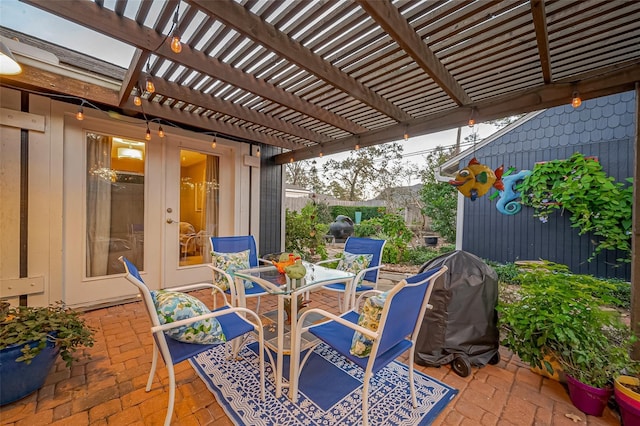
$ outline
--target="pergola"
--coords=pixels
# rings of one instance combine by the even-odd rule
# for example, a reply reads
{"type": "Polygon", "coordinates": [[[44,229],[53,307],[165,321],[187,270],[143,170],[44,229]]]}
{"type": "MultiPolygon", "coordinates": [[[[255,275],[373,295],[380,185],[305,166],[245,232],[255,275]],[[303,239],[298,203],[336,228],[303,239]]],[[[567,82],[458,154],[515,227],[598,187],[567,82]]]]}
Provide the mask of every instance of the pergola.
{"type": "MultiPolygon", "coordinates": [[[[471,118],[479,122],[570,103],[575,94],[584,100],[635,89],[637,105],[640,91],[640,1],[613,0],[403,0],[394,1],[204,0],[21,0],[27,3],[135,47],[135,54],[117,90],[25,65],[20,75],[3,77],[1,81],[14,86],[72,95],[133,114],[142,112],[134,103],[134,94],[142,95],[145,115],[250,142],[283,148],[273,159],[277,165],[369,146],[412,137],[466,125],[471,118]],[[178,54],[169,47],[172,35],[181,37],[182,51],[178,54]],[[147,77],[156,85],[154,94],[144,90],[147,77]]],[[[634,289],[640,289],[640,228],[638,187],[640,156],[636,148],[632,281],[634,289]]],[[[632,323],[640,321],[640,294],[633,292],[632,323]]]]}

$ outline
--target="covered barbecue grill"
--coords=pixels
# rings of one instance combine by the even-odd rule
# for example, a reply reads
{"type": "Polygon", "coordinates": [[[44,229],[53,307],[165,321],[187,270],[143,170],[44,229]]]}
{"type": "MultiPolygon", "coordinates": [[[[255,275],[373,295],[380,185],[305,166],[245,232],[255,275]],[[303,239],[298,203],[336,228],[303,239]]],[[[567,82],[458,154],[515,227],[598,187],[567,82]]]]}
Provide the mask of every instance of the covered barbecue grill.
{"type": "Polygon", "coordinates": [[[442,255],[422,265],[420,272],[443,265],[448,266],[448,271],[435,282],[430,302],[433,307],[424,317],[416,345],[415,362],[420,365],[435,366],[451,363],[452,368],[459,376],[466,377],[471,373],[471,365],[481,367],[488,363],[495,364],[499,362],[499,332],[497,324],[498,278],[497,273],[481,259],[470,253],[460,250],[442,255]]]}

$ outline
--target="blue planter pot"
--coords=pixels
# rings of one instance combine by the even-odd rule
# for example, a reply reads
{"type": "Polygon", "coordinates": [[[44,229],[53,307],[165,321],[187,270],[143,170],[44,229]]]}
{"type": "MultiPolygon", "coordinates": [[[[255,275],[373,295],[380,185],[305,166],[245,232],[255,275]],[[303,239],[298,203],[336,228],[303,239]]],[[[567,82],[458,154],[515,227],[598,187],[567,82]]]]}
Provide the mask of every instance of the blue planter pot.
{"type": "Polygon", "coordinates": [[[56,360],[58,354],[58,350],[52,342],[48,342],[47,346],[35,357],[29,365],[23,362],[18,362],[14,361],[21,355],[21,349],[25,344],[11,346],[4,349],[0,350],[0,406],[19,400],[34,392],[43,386],[48,374],[56,360]]]}

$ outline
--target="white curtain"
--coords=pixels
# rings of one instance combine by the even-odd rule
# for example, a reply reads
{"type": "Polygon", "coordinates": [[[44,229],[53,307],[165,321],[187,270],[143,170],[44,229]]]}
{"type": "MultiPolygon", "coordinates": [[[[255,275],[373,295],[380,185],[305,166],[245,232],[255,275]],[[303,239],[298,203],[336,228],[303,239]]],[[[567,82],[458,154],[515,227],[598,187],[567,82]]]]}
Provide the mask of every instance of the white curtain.
{"type": "Polygon", "coordinates": [[[204,197],[204,214],[205,222],[204,227],[207,237],[205,248],[203,251],[203,263],[209,263],[211,259],[208,237],[217,235],[217,229],[219,209],[219,187],[218,183],[219,175],[219,158],[215,156],[207,155],[205,174],[204,197]]]}
{"type": "Polygon", "coordinates": [[[89,133],[87,137],[87,248],[86,256],[87,276],[92,277],[107,275],[109,258],[111,215],[111,186],[116,177],[111,168],[111,139],[106,136],[89,133]]]}

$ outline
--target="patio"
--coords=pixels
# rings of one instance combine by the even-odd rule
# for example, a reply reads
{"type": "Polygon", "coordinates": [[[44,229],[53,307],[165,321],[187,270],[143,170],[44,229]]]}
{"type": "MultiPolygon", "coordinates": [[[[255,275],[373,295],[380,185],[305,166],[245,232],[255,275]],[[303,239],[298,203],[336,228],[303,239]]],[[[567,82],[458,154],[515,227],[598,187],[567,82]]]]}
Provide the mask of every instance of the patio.
{"type": "MultiPolygon", "coordinates": [[[[152,391],[148,393],[144,390],[151,361],[152,341],[148,330],[150,325],[140,301],[85,312],[89,323],[97,329],[95,346],[87,350],[93,358],[76,363],[71,370],[67,369],[60,359],[43,387],[37,392],[19,401],[0,408],[0,417],[3,425],[12,426],[29,425],[150,425],[163,424],[168,396],[166,370],[162,364],[159,368],[152,391]]],[[[586,416],[573,406],[563,386],[557,382],[532,373],[527,366],[502,347],[500,364],[473,369],[470,376],[463,378],[454,373],[449,366],[434,368],[416,366],[418,370],[461,391],[435,421],[435,425],[564,425],[576,424],[599,425],[619,425],[617,412],[607,408],[602,418],[586,416]]],[[[176,365],[177,387],[173,424],[186,425],[228,425],[232,424],[214,397],[187,362],[176,365]]],[[[335,294],[324,291],[312,293],[312,306],[337,311],[335,294]]],[[[264,312],[275,306],[275,297],[265,297],[260,310],[264,312]]],[[[255,300],[249,299],[249,307],[255,307],[255,300]]],[[[201,295],[205,301],[210,302],[210,295],[201,295]]],[[[382,281],[388,285],[389,279],[382,281]]]]}

